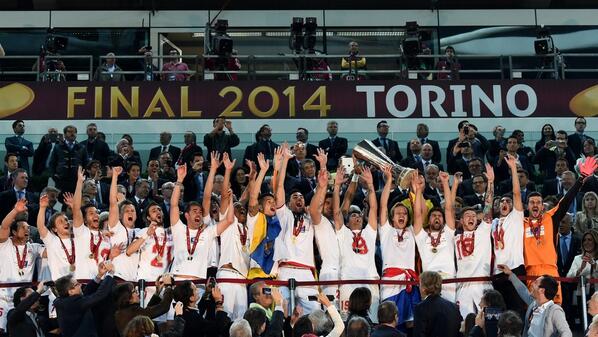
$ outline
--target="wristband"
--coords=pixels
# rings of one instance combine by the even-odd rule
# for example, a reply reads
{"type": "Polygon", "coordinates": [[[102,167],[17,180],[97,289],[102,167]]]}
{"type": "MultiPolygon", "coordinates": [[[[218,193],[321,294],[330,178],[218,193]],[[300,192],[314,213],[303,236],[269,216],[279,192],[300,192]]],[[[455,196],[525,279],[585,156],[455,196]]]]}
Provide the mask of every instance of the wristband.
{"type": "Polygon", "coordinates": [[[358,182],[359,178],[359,175],[357,174],[353,174],[352,179],[351,177],[351,182],[358,182]]]}

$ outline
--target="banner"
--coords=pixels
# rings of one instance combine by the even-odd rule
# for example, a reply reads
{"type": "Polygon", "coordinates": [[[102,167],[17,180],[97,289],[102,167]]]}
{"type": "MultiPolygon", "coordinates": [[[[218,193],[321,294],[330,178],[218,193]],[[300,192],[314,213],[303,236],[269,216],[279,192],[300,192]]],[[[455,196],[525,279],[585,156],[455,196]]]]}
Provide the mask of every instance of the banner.
{"type": "Polygon", "coordinates": [[[598,116],[598,83],[593,80],[479,80],[475,81],[336,81],[314,82],[299,81],[169,82],[127,82],[123,83],[79,82],[46,83],[38,82],[0,82],[0,119],[48,120],[81,119],[212,119],[218,116],[239,119],[306,119],[329,118],[337,119],[358,118],[402,118],[553,117],[598,116]]]}

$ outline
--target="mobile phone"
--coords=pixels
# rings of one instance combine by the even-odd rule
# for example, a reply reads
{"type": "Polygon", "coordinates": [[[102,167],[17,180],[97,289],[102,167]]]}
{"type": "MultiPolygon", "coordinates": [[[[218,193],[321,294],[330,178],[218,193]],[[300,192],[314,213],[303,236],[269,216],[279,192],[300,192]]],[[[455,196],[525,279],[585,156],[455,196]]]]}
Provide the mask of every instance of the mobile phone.
{"type": "Polygon", "coordinates": [[[463,128],[463,132],[466,136],[469,132],[469,125],[465,125],[463,128]]]}
{"type": "Polygon", "coordinates": [[[262,293],[265,295],[271,295],[272,293],[272,289],[267,287],[263,287],[265,288],[262,288],[262,293]]]}
{"type": "Polygon", "coordinates": [[[459,143],[458,147],[463,148],[469,147],[470,145],[470,143],[468,142],[463,142],[459,143]]]}
{"type": "Polygon", "coordinates": [[[346,175],[349,175],[353,173],[354,169],[354,165],[353,158],[351,157],[342,157],[341,160],[341,164],[343,167],[346,175]]]}
{"type": "Polygon", "coordinates": [[[47,281],[43,283],[45,287],[46,286],[49,287],[53,287],[55,286],[55,282],[53,281],[47,281]]]}
{"type": "Polygon", "coordinates": [[[491,307],[488,307],[484,308],[484,316],[486,321],[498,321],[499,317],[502,312],[503,311],[499,308],[491,307]]]}

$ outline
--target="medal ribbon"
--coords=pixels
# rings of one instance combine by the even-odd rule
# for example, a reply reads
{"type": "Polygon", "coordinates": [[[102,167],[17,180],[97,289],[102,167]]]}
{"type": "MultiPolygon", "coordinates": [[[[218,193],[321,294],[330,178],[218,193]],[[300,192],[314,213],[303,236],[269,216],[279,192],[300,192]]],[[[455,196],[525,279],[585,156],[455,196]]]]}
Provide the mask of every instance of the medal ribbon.
{"type": "Polygon", "coordinates": [[[21,255],[19,252],[18,247],[17,245],[13,245],[15,246],[17,261],[18,266],[19,270],[23,270],[24,269],[27,255],[27,245],[26,243],[23,250],[23,254],[21,259],[21,255]]]}
{"type": "Polygon", "coordinates": [[[355,253],[359,254],[364,255],[368,253],[368,249],[366,241],[362,238],[361,234],[363,230],[363,229],[357,233],[353,232],[353,237],[352,248],[355,253]]]}
{"type": "Polygon", "coordinates": [[[240,227],[238,224],[237,228],[239,232],[240,236],[240,241],[243,247],[246,245],[247,239],[247,226],[243,224],[242,223],[240,227]]]}
{"type": "Polygon", "coordinates": [[[397,240],[399,243],[403,241],[404,240],[404,236],[407,231],[405,230],[407,229],[401,229],[396,231],[397,235],[397,240]]]}
{"type": "Polygon", "coordinates": [[[304,218],[302,215],[299,215],[295,216],[295,223],[293,229],[293,236],[296,237],[303,231],[304,225],[304,218]]]}
{"type": "MultiPolygon", "coordinates": [[[[160,246],[156,233],[154,233],[153,236],[155,242],[157,254],[158,254],[155,259],[157,260],[158,257],[162,258],[164,254],[164,251],[166,246],[167,240],[166,236],[167,234],[165,233],[164,241],[162,245],[163,246],[160,246]]],[[[187,233],[188,235],[188,230],[187,233]]]]}
{"type": "MultiPolygon", "coordinates": [[[[194,253],[201,234],[206,227],[202,226],[197,232],[192,246],[191,247],[189,226],[186,226],[186,237],[187,249],[189,256],[193,256],[194,253]]],[[[164,247],[163,245],[162,252],[163,254],[164,247]]]]}
{"type": "Polygon", "coordinates": [[[495,249],[504,249],[504,230],[502,226],[502,224],[498,224],[495,231],[491,234],[493,234],[494,244],[495,249]]]}
{"type": "Polygon", "coordinates": [[[432,235],[431,230],[427,230],[429,231],[427,233],[430,239],[432,247],[435,248],[440,244],[441,237],[443,230],[439,231],[437,238],[434,238],[432,235]]]}
{"type": "Polygon", "coordinates": [[[459,248],[460,254],[464,257],[466,257],[472,254],[474,250],[475,240],[475,231],[474,231],[471,238],[465,237],[465,233],[464,232],[461,236],[461,240],[459,242],[460,250],[459,248]]]}
{"type": "Polygon", "coordinates": [[[94,237],[93,233],[90,233],[90,249],[91,253],[96,261],[98,260],[98,258],[99,248],[103,240],[102,234],[98,233],[99,239],[97,244],[94,243],[94,237]]]}
{"type": "Polygon", "coordinates": [[[71,250],[72,254],[69,255],[65,245],[64,244],[62,239],[60,237],[59,240],[60,242],[63,250],[67,258],[68,263],[73,266],[75,265],[76,255],[74,242],[72,234],[70,237],[71,246],[71,250]]]}

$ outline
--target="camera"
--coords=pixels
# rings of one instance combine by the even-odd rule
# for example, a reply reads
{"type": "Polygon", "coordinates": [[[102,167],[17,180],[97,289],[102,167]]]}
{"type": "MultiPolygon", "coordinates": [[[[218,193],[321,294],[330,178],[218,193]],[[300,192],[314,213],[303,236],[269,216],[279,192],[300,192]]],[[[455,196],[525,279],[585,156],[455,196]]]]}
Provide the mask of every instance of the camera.
{"type": "Polygon", "coordinates": [[[466,148],[471,146],[470,142],[466,141],[462,141],[464,142],[459,143],[458,147],[462,148],[466,148]]]}
{"type": "Polygon", "coordinates": [[[43,283],[45,287],[46,286],[49,287],[53,287],[55,286],[55,282],[53,281],[47,281],[43,283]]]}
{"type": "Polygon", "coordinates": [[[463,131],[464,135],[468,135],[469,133],[469,125],[465,125],[464,127],[463,125],[463,131]]]}
{"type": "Polygon", "coordinates": [[[262,287],[262,293],[265,295],[271,295],[272,293],[272,289],[268,287],[264,287],[263,289],[262,287]]]}

